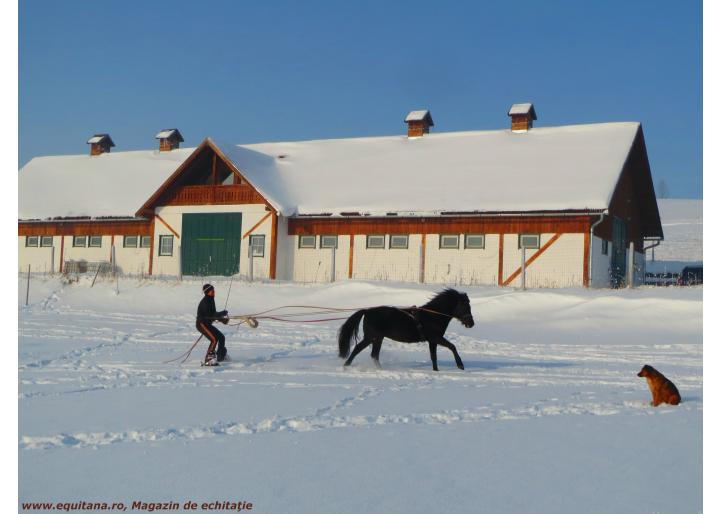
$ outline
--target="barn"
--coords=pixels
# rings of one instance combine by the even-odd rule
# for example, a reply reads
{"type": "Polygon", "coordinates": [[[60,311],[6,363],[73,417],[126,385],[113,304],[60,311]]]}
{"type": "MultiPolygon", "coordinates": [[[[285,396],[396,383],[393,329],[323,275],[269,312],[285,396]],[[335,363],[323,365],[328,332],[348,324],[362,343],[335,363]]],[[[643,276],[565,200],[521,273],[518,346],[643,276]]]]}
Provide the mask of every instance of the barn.
{"type": "Polygon", "coordinates": [[[603,287],[641,281],[646,249],[661,242],[663,236],[642,127],[637,121],[534,128],[537,115],[532,103],[515,104],[508,110],[509,126],[495,131],[431,132],[434,122],[428,110],[415,110],[406,115],[406,135],[237,145],[207,138],[194,148],[183,148],[179,129],[165,129],[155,134],[159,143],[153,150],[117,152],[109,134],[96,134],[87,141],[91,150],[85,155],[35,157],[19,171],[18,247],[20,271],[61,272],[107,265],[121,273],[136,275],[231,275],[309,282],[361,279],[457,284],[541,287],[603,287]]]}

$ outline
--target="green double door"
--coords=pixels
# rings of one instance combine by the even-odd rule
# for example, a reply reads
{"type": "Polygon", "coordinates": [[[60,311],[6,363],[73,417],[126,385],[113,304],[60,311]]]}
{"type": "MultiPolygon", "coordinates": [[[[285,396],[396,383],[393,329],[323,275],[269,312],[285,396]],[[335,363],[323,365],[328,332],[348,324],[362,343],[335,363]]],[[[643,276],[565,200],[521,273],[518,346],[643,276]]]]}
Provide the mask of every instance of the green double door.
{"type": "Polygon", "coordinates": [[[236,274],[239,270],[241,234],[241,213],[214,213],[212,214],[183,214],[182,225],[182,274],[187,275],[220,275],[227,276],[236,274]]]}

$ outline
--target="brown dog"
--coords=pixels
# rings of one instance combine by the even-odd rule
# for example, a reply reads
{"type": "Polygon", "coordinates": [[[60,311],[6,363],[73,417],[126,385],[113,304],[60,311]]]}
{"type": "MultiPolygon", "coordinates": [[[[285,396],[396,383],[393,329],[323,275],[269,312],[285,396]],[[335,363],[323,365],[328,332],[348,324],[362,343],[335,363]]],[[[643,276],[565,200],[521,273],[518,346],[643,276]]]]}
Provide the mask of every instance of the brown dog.
{"type": "Polygon", "coordinates": [[[649,388],[652,394],[652,405],[655,407],[663,403],[667,403],[671,405],[678,405],[681,401],[680,393],[674,384],[657,370],[648,365],[644,365],[640,372],[636,375],[639,377],[645,377],[648,383],[649,388]]]}

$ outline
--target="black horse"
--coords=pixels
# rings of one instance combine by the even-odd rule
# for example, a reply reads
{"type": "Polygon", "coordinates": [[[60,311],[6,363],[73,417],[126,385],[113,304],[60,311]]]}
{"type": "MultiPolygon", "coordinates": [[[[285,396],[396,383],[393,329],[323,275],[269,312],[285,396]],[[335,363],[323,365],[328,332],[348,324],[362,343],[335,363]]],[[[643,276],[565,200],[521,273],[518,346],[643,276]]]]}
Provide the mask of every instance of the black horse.
{"type": "Polygon", "coordinates": [[[437,345],[448,348],[453,354],[458,368],[465,368],[454,344],[443,337],[452,318],[458,318],[467,329],[474,326],[468,295],[452,289],[446,289],[439,293],[428,303],[420,307],[402,308],[383,306],[360,310],[353,314],[341,327],[338,335],[339,355],[342,359],[348,357],[352,338],[357,342],[344,365],[349,366],[357,355],[372,343],[371,357],[379,368],[379,356],[383,340],[385,336],[396,341],[410,343],[428,341],[433,370],[437,371],[437,345]],[[359,325],[363,316],[363,340],[357,343],[359,325]]]}

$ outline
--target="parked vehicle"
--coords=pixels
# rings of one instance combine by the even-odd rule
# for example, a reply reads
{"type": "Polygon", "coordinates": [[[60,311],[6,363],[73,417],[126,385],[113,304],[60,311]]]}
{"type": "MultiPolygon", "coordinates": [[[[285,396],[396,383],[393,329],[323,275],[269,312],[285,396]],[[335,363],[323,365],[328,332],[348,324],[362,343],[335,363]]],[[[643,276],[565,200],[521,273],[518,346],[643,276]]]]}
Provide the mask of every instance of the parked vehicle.
{"type": "Polygon", "coordinates": [[[682,271],[678,279],[678,285],[697,285],[703,283],[703,266],[686,266],[682,271]]]}

